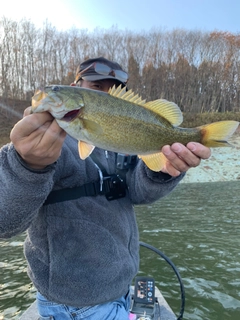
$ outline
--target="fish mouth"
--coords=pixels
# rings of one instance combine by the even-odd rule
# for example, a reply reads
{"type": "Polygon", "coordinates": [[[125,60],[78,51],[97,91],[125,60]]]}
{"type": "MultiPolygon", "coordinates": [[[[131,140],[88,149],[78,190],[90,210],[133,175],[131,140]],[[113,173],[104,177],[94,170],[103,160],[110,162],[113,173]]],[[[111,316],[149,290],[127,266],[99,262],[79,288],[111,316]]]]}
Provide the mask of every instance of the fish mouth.
{"type": "Polygon", "coordinates": [[[66,113],[63,118],[59,119],[59,120],[67,122],[70,122],[74,120],[80,113],[80,110],[82,109],[75,109],[77,110],[73,110],[66,113]]]}

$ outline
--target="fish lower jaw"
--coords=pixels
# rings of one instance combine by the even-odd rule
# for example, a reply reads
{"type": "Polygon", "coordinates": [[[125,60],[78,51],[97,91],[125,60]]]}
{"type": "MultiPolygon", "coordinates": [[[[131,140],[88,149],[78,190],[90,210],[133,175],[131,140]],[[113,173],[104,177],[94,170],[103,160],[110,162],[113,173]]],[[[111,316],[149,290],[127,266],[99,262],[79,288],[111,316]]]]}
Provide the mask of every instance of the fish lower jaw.
{"type": "Polygon", "coordinates": [[[64,117],[66,113],[65,111],[57,112],[50,110],[49,111],[54,118],[60,120],[63,118],[64,118],[64,117]]]}
{"type": "Polygon", "coordinates": [[[56,113],[54,111],[54,115],[53,113],[51,114],[57,119],[62,121],[69,122],[73,121],[77,116],[78,118],[79,112],[80,114],[80,109],[76,109],[76,110],[67,111],[66,113],[66,110],[56,113]]]}
{"type": "Polygon", "coordinates": [[[57,119],[63,121],[69,122],[73,120],[79,113],[79,110],[73,110],[69,112],[65,110],[60,110],[62,111],[58,110],[58,111],[53,110],[49,110],[49,111],[55,119],[57,119]]]}

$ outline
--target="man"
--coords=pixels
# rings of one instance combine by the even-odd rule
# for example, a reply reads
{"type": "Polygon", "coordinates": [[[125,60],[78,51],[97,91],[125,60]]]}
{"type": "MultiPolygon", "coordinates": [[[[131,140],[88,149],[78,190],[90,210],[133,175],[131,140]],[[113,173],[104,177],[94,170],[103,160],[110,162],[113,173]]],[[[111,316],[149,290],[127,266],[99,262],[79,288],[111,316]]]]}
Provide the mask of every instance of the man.
{"type": "MultiPolygon", "coordinates": [[[[186,147],[178,143],[163,147],[162,151],[168,160],[162,171],[158,173],[150,171],[141,160],[124,171],[127,187],[120,183],[120,192],[113,193],[113,199],[109,199],[105,193],[88,194],[86,190],[99,184],[99,176],[103,173],[107,180],[116,175],[116,154],[95,148],[91,157],[81,161],[78,154],[77,141],[64,132],[48,112],[31,114],[29,108],[25,112],[23,119],[16,124],[11,133],[11,144],[4,146],[0,152],[0,238],[7,238],[27,230],[27,238],[25,242],[25,255],[28,262],[28,273],[37,290],[38,311],[41,319],[53,319],[57,320],[72,319],[89,319],[127,320],[129,309],[129,286],[138,270],[139,256],[138,232],[133,205],[153,202],[164,196],[174,189],[189,168],[198,166],[201,159],[207,159],[210,155],[210,150],[199,143],[189,143],[186,147]],[[48,198],[53,189],[57,198],[51,202],[48,198]],[[72,197],[72,191],[77,189],[81,190],[78,197],[72,197]]],[[[83,62],[77,70],[75,85],[107,92],[114,84],[126,86],[128,75],[117,63],[101,57],[83,62]]]]}

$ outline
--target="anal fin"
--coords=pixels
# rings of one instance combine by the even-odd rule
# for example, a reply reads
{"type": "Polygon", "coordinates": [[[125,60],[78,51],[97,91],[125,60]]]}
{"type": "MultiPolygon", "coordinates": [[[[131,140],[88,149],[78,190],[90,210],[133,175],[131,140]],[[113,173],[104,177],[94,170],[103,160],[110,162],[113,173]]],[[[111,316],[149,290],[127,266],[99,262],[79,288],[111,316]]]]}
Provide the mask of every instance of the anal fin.
{"type": "Polygon", "coordinates": [[[162,152],[160,152],[158,153],[146,155],[138,155],[139,158],[141,158],[150,170],[157,172],[161,171],[161,170],[165,165],[167,161],[166,157],[164,156],[162,152]]]}

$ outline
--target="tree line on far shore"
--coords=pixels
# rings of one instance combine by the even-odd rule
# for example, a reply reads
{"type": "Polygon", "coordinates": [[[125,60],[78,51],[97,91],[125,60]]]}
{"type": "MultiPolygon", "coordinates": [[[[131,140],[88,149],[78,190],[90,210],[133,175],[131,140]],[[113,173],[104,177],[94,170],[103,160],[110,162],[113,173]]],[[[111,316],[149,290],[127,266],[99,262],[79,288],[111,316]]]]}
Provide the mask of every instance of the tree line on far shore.
{"type": "Polygon", "coordinates": [[[77,66],[86,59],[101,56],[117,61],[130,75],[128,87],[148,101],[159,98],[163,98],[177,103],[183,112],[201,113],[206,112],[239,112],[240,100],[240,35],[222,31],[205,32],[198,30],[191,31],[182,29],[164,30],[159,28],[144,32],[133,32],[129,30],[119,30],[117,26],[107,29],[96,28],[92,33],[85,29],[78,29],[74,28],[64,31],[59,31],[46,20],[41,28],[37,28],[31,21],[24,19],[19,22],[3,17],[0,20],[0,97],[9,98],[29,100],[37,89],[49,84],[70,84],[74,79],[77,66]]]}

